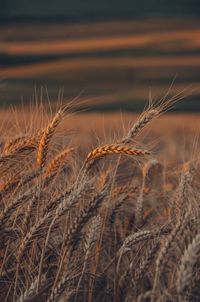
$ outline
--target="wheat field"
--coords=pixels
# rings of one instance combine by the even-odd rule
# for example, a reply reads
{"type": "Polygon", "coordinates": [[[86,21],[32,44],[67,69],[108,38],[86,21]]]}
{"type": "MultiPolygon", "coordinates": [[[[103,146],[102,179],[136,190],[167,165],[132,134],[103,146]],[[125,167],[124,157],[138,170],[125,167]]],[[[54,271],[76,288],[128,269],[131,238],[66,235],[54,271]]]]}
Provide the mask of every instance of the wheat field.
{"type": "Polygon", "coordinates": [[[79,302],[122,301],[200,301],[200,253],[199,208],[200,178],[198,129],[199,115],[171,115],[165,112],[173,105],[174,99],[150,103],[139,117],[132,115],[108,114],[103,117],[99,114],[73,114],[73,108],[62,106],[53,112],[40,105],[22,110],[2,110],[0,116],[1,126],[0,193],[0,301],[75,301],[79,302]]]}

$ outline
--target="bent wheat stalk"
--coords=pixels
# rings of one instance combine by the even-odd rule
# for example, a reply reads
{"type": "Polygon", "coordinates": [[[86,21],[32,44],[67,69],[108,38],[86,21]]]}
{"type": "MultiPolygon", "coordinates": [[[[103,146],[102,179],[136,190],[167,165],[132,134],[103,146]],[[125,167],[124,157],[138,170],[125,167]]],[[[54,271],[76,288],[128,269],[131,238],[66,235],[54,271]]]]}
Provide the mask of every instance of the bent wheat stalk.
{"type": "Polygon", "coordinates": [[[4,149],[3,147],[3,152],[1,152],[5,155],[8,155],[13,148],[14,147],[23,141],[27,139],[27,136],[26,136],[22,135],[24,136],[19,136],[15,138],[5,142],[4,149]]]}
{"type": "Polygon", "coordinates": [[[127,135],[121,140],[121,143],[126,144],[130,143],[144,127],[156,117],[158,116],[160,112],[159,113],[159,108],[155,108],[157,109],[152,109],[144,112],[139,119],[133,126],[129,131],[127,135]]]}
{"type": "Polygon", "coordinates": [[[30,151],[28,152],[34,151],[37,147],[38,142],[39,138],[39,135],[35,135],[37,136],[23,136],[10,141],[11,142],[6,143],[3,152],[4,156],[15,155],[13,154],[18,154],[24,151],[30,151]]]}
{"type": "Polygon", "coordinates": [[[119,154],[124,154],[134,156],[143,156],[151,154],[148,152],[150,151],[133,148],[125,145],[113,144],[109,144],[111,145],[106,145],[95,149],[90,152],[87,157],[86,162],[99,158],[104,157],[108,155],[119,154]]]}
{"type": "Polygon", "coordinates": [[[178,93],[174,96],[170,98],[167,101],[166,99],[168,96],[170,90],[170,88],[162,99],[154,102],[149,101],[149,105],[145,111],[144,111],[136,122],[129,131],[127,135],[123,138],[121,140],[119,143],[125,144],[129,144],[145,127],[148,124],[163,113],[167,111],[169,109],[178,101],[183,98],[184,91],[178,93]]]}

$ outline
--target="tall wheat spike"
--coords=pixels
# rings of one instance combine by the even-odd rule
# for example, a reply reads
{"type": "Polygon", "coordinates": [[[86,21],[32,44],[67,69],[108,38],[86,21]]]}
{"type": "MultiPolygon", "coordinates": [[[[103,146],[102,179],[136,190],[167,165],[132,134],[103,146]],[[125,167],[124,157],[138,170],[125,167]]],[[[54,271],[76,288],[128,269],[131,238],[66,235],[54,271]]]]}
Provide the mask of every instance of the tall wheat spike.
{"type": "Polygon", "coordinates": [[[64,113],[64,110],[60,109],[55,115],[52,120],[44,130],[41,137],[39,141],[37,153],[37,163],[38,165],[41,169],[44,168],[46,161],[48,151],[49,143],[57,127],[61,121],[64,113]]]}
{"type": "Polygon", "coordinates": [[[131,143],[134,139],[149,123],[172,107],[174,103],[175,103],[179,100],[182,99],[182,92],[179,93],[171,98],[167,100],[164,99],[167,98],[169,91],[167,91],[166,95],[160,100],[156,102],[149,102],[149,105],[146,110],[145,110],[134,124],[125,137],[120,140],[120,143],[127,144],[131,143]]]}
{"type": "Polygon", "coordinates": [[[175,193],[175,196],[174,196],[172,208],[173,208],[175,212],[174,215],[176,218],[178,220],[180,216],[184,215],[187,212],[189,208],[190,202],[188,198],[189,194],[189,190],[192,182],[192,180],[194,169],[187,165],[184,165],[183,167],[183,171],[181,175],[181,179],[178,187],[175,193]],[[186,204],[188,205],[186,208],[186,204]]]}
{"type": "Polygon", "coordinates": [[[156,109],[151,109],[144,112],[138,120],[129,131],[128,133],[120,142],[124,144],[129,144],[139,133],[144,127],[160,114],[159,108],[154,108],[156,109]]]}
{"type": "MultiPolygon", "coordinates": [[[[183,255],[182,255],[178,273],[177,286],[178,293],[182,296],[188,295],[188,296],[192,295],[192,284],[193,278],[195,275],[195,268],[198,275],[200,280],[199,270],[200,266],[200,234],[197,234],[193,239],[192,241],[184,251],[183,255]],[[198,264],[198,267],[194,267],[198,264]]],[[[195,285],[198,286],[198,284],[195,285]]]]}

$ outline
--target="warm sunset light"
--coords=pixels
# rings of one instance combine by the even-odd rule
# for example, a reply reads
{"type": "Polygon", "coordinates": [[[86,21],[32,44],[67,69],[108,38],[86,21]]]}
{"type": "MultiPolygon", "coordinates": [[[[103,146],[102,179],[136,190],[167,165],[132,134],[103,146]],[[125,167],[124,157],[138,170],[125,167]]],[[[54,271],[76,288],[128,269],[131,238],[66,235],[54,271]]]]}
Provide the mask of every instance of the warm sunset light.
{"type": "Polygon", "coordinates": [[[123,0],[56,0],[2,0],[0,4],[0,139],[0,302],[177,302],[200,302],[200,168],[199,154],[200,142],[200,6],[198,0],[123,0]]]}

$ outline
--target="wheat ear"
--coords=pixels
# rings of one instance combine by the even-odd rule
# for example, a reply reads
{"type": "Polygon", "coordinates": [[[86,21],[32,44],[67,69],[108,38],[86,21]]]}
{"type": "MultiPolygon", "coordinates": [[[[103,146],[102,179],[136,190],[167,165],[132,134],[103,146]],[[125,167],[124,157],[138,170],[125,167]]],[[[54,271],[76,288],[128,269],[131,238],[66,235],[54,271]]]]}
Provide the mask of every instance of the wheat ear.
{"type": "Polygon", "coordinates": [[[195,265],[198,264],[199,266],[200,254],[200,234],[197,234],[192,241],[185,250],[182,257],[181,258],[181,263],[179,269],[178,275],[177,286],[178,293],[182,296],[186,294],[191,291],[192,287],[191,287],[194,274],[195,274],[195,265]]]}
{"type": "Polygon", "coordinates": [[[117,256],[120,256],[125,251],[128,249],[131,249],[134,245],[139,243],[140,242],[155,238],[156,237],[160,236],[160,235],[169,233],[170,229],[169,225],[165,224],[167,225],[163,225],[161,228],[153,230],[140,230],[134,233],[127,236],[123,242],[122,246],[120,248],[117,253],[117,256]]]}
{"type": "Polygon", "coordinates": [[[25,151],[32,151],[36,149],[37,147],[38,142],[39,138],[39,135],[35,135],[37,136],[28,136],[20,137],[10,141],[11,142],[6,143],[4,148],[3,153],[5,156],[8,155],[10,155],[18,153],[25,151]]]}
{"type": "Polygon", "coordinates": [[[124,254],[122,253],[136,244],[138,244],[140,242],[154,238],[158,233],[154,231],[148,230],[142,230],[144,231],[139,231],[135,233],[131,234],[127,237],[125,239],[122,246],[119,250],[117,254],[118,256],[122,254],[124,254]]]}
{"type": "Polygon", "coordinates": [[[189,207],[188,194],[188,191],[191,185],[193,174],[192,175],[193,170],[187,170],[183,169],[186,170],[182,173],[180,182],[178,187],[175,193],[174,200],[173,198],[174,205],[173,203],[172,207],[175,211],[175,213],[174,214],[176,219],[178,220],[181,215],[185,215],[189,207]],[[187,202],[188,204],[186,207],[187,202]]]}
{"type": "Polygon", "coordinates": [[[128,133],[120,142],[124,144],[129,144],[139,133],[142,129],[156,117],[160,114],[159,109],[160,108],[155,108],[157,109],[153,109],[145,111],[138,120],[129,131],[128,133]]]}
{"type": "Polygon", "coordinates": [[[50,175],[51,174],[56,172],[60,165],[65,159],[65,158],[69,156],[69,154],[75,149],[71,148],[67,148],[62,151],[52,159],[52,160],[48,165],[46,169],[45,174],[46,177],[50,175]]]}
{"type": "Polygon", "coordinates": [[[79,240],[78,235],[82,229],[84,225],[88,222],[89,219],[93,217],[96,212],[101,205],[108,192],[110,186],[106,186],[100,193],[97,193],[84,209],[80,211],[80,213],[74,218],[73,222],[69,228],[65,237],[65,246],[66,246],[72,250],[72,248],[78,241],[79,240]]]}
{"type": "Polygon", "coordinates": [[[144,255],[143,257],[142,255],[142,259],[134,274],[134,278],[133,283],[135,284],[135,288],[137,288],[137,285],[144,276],[155,257],[157,252],[158,252],[160,244],[159,239],[160,238],[156,239],[152,242],[150,242],[150,245],[146,251],[144,255]]]}
{"type": "Polygon", "coordinates": [[[179,220],[168,236],[157,257],[156,262],[155,271],[155,275],[153,287],[152,292],[153,296],[155,295],[156,287],[158,286],[158,282],[161,275],[163,271],[164,264],[166,263],[168,254],[177,236],[178,233],[182,231],[188,218],[189,214],[187,213],[180,219],[179,220]]]}
{"type": "Polygon", "coordinates": [[[112,145],[106,145],[95,149],[90,152],[87,157],[86,162],[109,155],[118,154],[124,154],[134,156],[143,156],[151,154],[148,152],[150,151],[138,149],[129,147],[129,146],[114,144],[110,144],[112,145]]]}
{"type": "Polygon", "coordinates": [[[7,194],[11,193],[13,190],[13,194],[16,194],[20,187],[25,185],[31,181],[40,174],[40,171],[38,170],[34,170],[36,171],[31,171],[31,172],[25,175],[23,175],[19,173],[10,179],[0,187],[0,193],[3,197],[7,194]]]}
{"type": "Polygon", "coordinates": [[[27,192],[23,194],[22,195],[15,199],[7,205],[3,211],[0,216],[0,226],[1,226],[9,219],[12,214],[23,201],[32,196],[32,192],[27,192]]]}
{"type": "Polygon", "coordinates": [[[43,132],[41,137],[39,141],[37,153],[37,159],[36,159],[38,166],[42,169],[44,166],[45,165],[47,156],[49,143],[57,127],[61,121],[63,116],[64,111],[61,109],[60,109],[53,118],[51,122],[48,125],[43,132]]]}
{"type": "Polygon", "coordinates": [[[12,151],[11,150],[17,145],[23,141],[27,139],[27,136],[23,135],[24,136],[19,136],[6,142],[3,148],[2,154],[3,153],[4,155],[8,155],[10,152],[10,150],[12,154],[12,151]]]}
{"type": "MultiPolygon", "coordinates": [[[[33,300],[35,299],[33,298],[37,299],[37,290],[36,292],[37,277],[31,284],[20,296],[17,300],[16,302],[29,302],[33,300]]],[[[41,283],[43,287],[45,285],[47,280],[46,275],[43,274],[41,279],[41,283]]]]}
{"type": "Polygon", "coordinates": [[[23,176],[19,173],[18,173],[12,177],[7,181],[3,183],[0,187],[0,192],[1,196],[4,196],[9,193],[16,187],[20,180],[20,178],[23,176]]]}
{"type": "Polygon", "coordinates": [[[147,125],[156,118],[165,112],[173,106],[178,100],[182,99],[183,95],[183,93],[181,92],[171,98],[167,99],[166,99],[169,93],[169,89],[164,97],[160,100],[154,102],[150,101],[149,104],[148,108],[144,111],[136,122],[129,131],[127,135],[123,138],[121,139],[120,143],[127,144],[129,144],[145,127],[147,125]]]}
{"type": "Polygon", "coordinates": [[[61,280],[55,288],[51,292],[49,298],[48,297],[47,302],[51,302],[60,301],[58,300],[60,296],[65,289],[70,286],[71,281],[78,278],[81,274],[82,273],[79,273],[72,276],[68,274],[65,274],[62,278],[61,280]]]}
{"type": "Polygon", "coordinates": [[[107,218],[108,220],[108,222],[111,228],[113,224],[114,224],[116,215],[117,215],[117,213],[121,206],[123,205],[124,201],[126,201],[128,194],[126,193],[125,195],[125,193],[121,195],[116,201],[112,207],[111,206],[110,212],[107,218]]]}
{"type": "Polygon", "coordinates": [[[82,280],[85,270],[90,271],[90,268],[92,264],[92,259],[94,258],[95,252],[95,247],[98,240],[99,235],[101,227],[102,227],[102,220],[99,214],[97,216],[93,218],[88,229],[88,235],[86,232],[86,237],[84,241],[84,261],[81,275],[78,282],[75,293],[75,301],[76,301],[80,285],[81,285],[82,280]]]}

